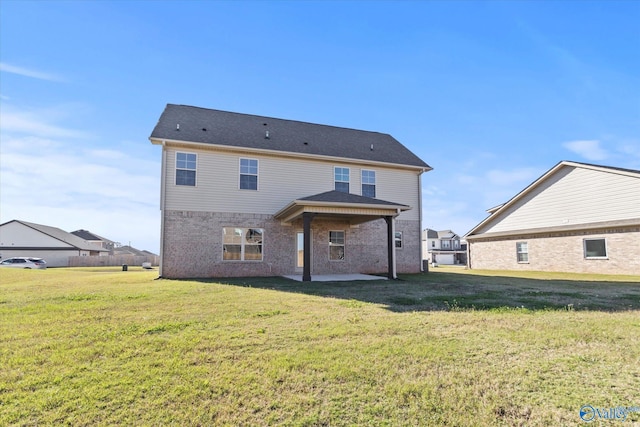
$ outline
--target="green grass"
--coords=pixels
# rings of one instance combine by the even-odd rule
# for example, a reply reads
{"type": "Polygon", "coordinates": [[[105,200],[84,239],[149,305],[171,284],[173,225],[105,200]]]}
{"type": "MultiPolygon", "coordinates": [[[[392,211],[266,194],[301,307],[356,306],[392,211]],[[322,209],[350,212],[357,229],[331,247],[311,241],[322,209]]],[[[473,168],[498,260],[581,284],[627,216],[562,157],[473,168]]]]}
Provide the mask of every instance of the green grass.
{"type": "MultiPolygon", "coordinates": [[[[0,270],[0,425],[278,425],[311,426],[346,425],[572,426],[581,424],[579,408],[587,403],[600,408],[640,406],[640,277],[466,271],[441,267],[427,274],[404,276],[399,281],[303,283],[277,278],[215,280],[156,280],[157,270],[84,269],[0,270]]],[[[626,424],[640,424],[640,412],[629,413],[626,424]]]]}

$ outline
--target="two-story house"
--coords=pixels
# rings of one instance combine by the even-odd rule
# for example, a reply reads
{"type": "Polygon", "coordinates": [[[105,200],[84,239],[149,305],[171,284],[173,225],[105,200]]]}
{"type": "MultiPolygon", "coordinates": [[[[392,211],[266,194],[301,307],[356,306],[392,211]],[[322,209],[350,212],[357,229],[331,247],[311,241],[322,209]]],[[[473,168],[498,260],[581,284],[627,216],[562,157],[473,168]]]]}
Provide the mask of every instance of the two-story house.
{"type": "Polygon", "coordinates": [[[101,249],[107,249],[109,255],[113,255],[113,251],[116,246],[116,243],[110,240],[100,236],[87,230],[82,229],[74,231],[70,233],[79,237],[93,245],[101,249]]]}
{"type": "Polygon", "coordinates": [[[447,265],[466,264],[466,243],[460,240],[460,236],[450,230],[444,230],[438,231],[426,228],[423,232],[422,236],[423,252],[423,257],[431,263],[447,265]]]}
{"type": "Polygon", "coordinates": [[[312,274],[383,273],[393,278],[398,273],[413,273],[421,271],[421,175],[432,168],[388,134],[187,106],[168,104],[149,138],[151,142],[162,147],[161,194],[161,276],[171,278],[289,275],[298,274],[308,281],[312,274]]]}

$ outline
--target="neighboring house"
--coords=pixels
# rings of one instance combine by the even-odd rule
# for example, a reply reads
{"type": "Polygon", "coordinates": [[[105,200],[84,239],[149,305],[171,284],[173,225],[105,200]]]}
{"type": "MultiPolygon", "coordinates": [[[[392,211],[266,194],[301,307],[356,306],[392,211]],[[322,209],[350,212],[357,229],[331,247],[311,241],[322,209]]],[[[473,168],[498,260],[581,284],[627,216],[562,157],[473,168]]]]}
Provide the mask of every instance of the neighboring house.
{"type": "Polygon", "coordinates": [[[386,134],[187,106],[168,104],[149,138],[151,142],[162,147],[161,196],[161,255],[160,276],[173,278],[288,275],[297,274],[307,281],[315,274],[362,273],[384,273],[393,278],[397,272],[415,273],[421,271],[421,174],[432,169],[428,165],[391,136],[386,134]]]}
{"type": "Polygon", "coordinates": [[[86,230],[78,230],[71,233],[77,236],[102,249],[105,249],[109,251],[109,255],[121,256],[122,255],[147,256],[155,257],[158,255],[146,250],[139,250],[128,245],[122,245],[118,242],[115,242],[88,231],[86,230]]]}
{"type": "Polygon", "coordinates": [[[466,264],[466,243],[461,242],[460,236],[450,230],[446,230],[438,231],[430,229],[423,230],[422,238],[423,250],[422,248],[423,257],[433,264],[453,265],[466,264]]]}
{"type": "Polygon", "coordinates": [[[467,233],[465,237],[469,246],[469,267],[477,269],[531,270],[619,274],[640,274],[640,171],[566,161],[562,161],[506,203],[491,209],[487,218],[467,233]]]}
{"type": "Polygon", "coordinates": [[[71,232],[73,234],[87,241],[93,245],[99,248],[108,250],[110,255],[113,255],[113,249],[117,246],[116,242],[110,240],[90,232],[82,229],[71,232]]]}
{"type": "Polygon", "coordinates": [[[13,220],[0,225],[0,255],[2,259],[19,256],[27,256],[43,258],[49,267],[57,267],[68,266],[68,260],[70,256],[87,256],[108,255],[107,249],[101,249],[77,236],[57,228],[18,220],[13,220]]]}
{"type": "Polygon", "coordinates": [[[113,249],[114,255],[124,255],[145,256],[158,256],[149,251],[143,250],[139,250],[127,245],[119,246],[113,249]]]}

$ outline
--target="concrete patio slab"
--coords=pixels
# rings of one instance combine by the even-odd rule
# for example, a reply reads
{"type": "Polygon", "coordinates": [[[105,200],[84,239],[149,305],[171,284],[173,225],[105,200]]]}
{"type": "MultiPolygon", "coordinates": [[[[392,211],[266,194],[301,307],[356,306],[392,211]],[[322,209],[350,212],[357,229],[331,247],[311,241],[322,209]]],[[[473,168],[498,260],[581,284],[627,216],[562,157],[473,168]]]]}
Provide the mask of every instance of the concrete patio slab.
{"type": "MultiPolygon", "coordinates": [[[[346,281],[369,280],[387,280],[387,278],[382,276],[369,275],[363,274],[333,274],[329,275],[311,275],[311,282],[323,282],[346,281]]],[[[302,275],[286,275],[282,277],[297,281],[302,281],[302,275]]]]}

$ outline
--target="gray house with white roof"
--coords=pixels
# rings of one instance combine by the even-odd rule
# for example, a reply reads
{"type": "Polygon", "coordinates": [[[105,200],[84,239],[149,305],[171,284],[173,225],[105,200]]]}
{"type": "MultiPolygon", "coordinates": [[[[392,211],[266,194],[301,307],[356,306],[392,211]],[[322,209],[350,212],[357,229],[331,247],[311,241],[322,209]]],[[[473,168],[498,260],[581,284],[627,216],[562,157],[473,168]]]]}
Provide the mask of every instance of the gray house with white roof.
{"type": "Polygon", "coordinates": [[[382,273],[394,279],[397,273],[413,273],[421,271],[421,175],[432,168],[388,134],[179,105],[168,104],[149,138],[151,143],[162,147],[161,194],[161,276],[173,278],[289,275],[300,274],[303,280],[312,280],[312,275],[351,273],[382,273]]]}

